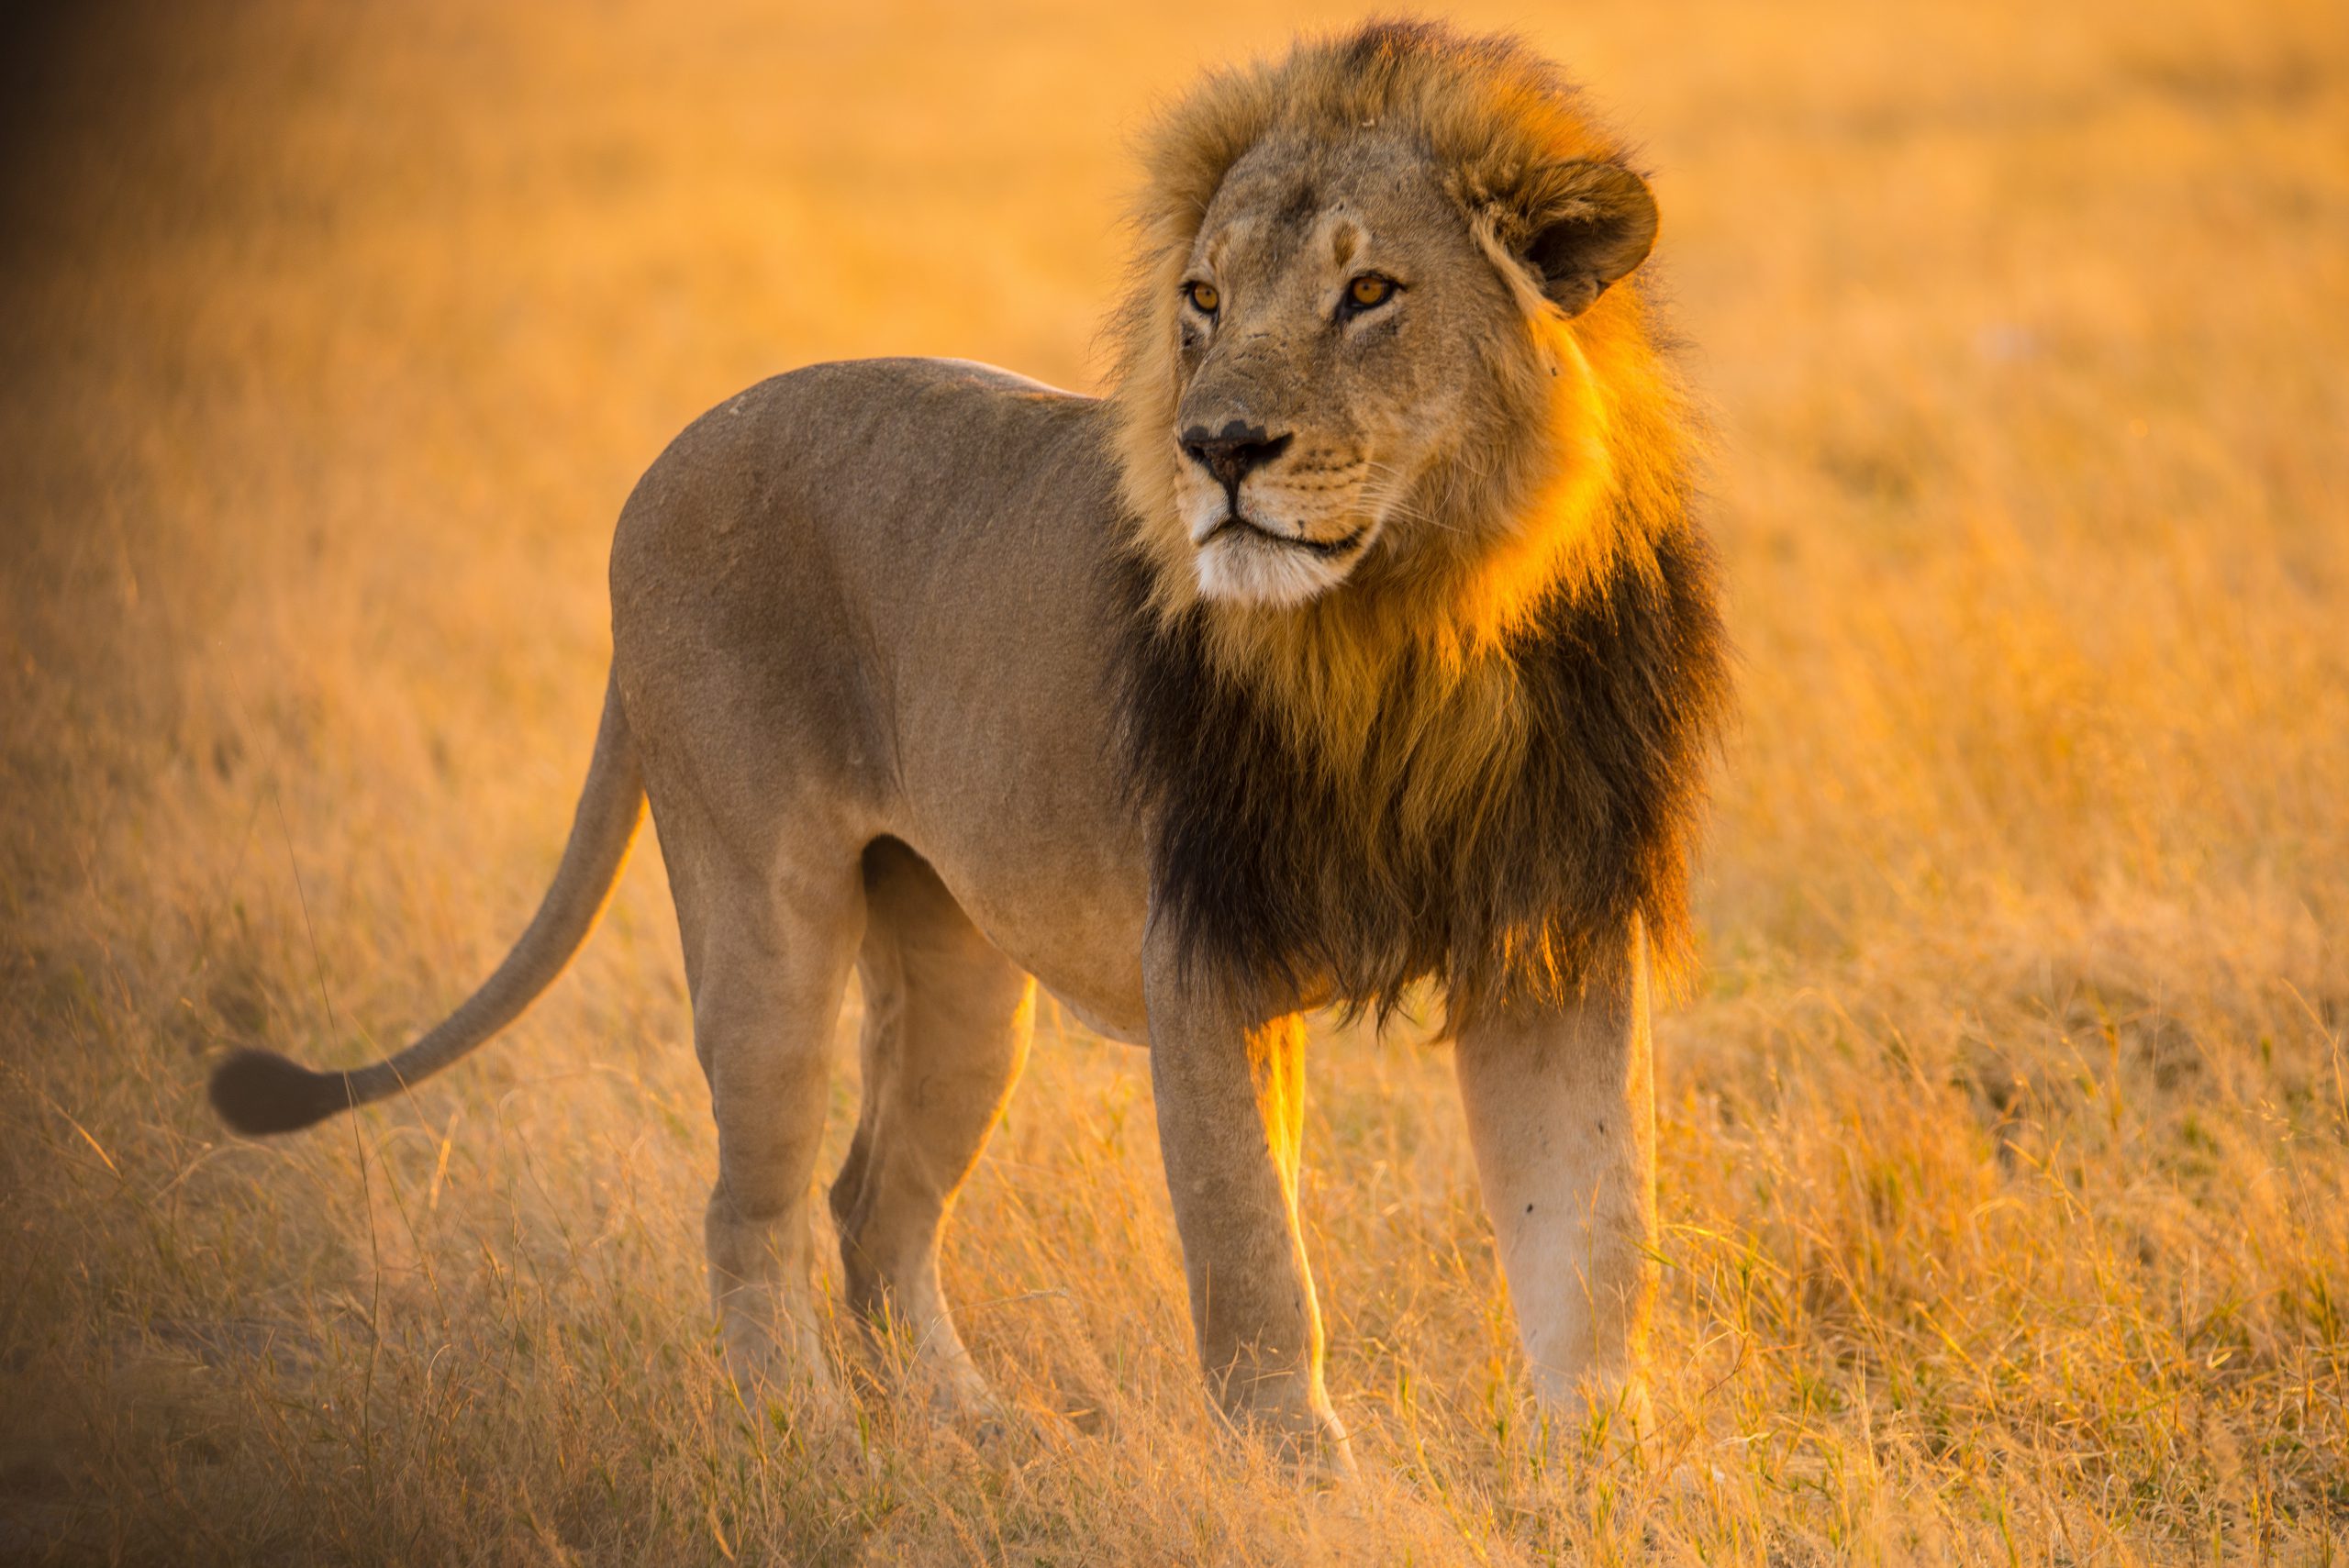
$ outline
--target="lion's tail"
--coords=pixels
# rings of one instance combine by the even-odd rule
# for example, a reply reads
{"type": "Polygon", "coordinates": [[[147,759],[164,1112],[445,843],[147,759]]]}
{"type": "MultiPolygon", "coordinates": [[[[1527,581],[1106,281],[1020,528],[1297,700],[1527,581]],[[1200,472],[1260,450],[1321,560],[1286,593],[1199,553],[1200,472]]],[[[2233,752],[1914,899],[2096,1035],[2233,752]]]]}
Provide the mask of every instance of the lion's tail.
{"type": "Polygon", "coordinates": [[[493,975],[446,1019],[409,1047],[384,1061],[350,1072],[315,1073],[278,1054],[260,1050],[240,1050],[217,1067],[209,1084],[212,1104],[229,1127],[247,1134],[279,1133],[305,1128],[343,1109],[388,1097],[459,1060],[512,1021],[558,977],[594,929],[628,856],[643,815],[645,796],[640,759],[614,682],[609,684],[594,754],[562,862],[535,917],[493,975]]]}

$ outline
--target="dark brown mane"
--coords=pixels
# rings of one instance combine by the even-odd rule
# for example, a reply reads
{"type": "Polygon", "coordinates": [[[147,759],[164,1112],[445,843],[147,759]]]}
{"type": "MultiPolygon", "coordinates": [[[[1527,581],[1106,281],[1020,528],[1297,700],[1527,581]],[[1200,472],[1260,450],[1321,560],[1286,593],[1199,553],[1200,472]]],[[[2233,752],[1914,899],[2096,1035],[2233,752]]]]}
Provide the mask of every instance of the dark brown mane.
{"type": "MultiPolygon", "coordinates": [[[[1413,830],[1405,770],[1375,799],[1300,751],[1293,728],[1208,657],[1199,610],[1169,618],[1151,609],[1149,565],[1130,556],[1118,566],[1126,625],[1119,707],[1126,763],[1151,832],[1153,918],[1173,921],[1184,955],[1201,976],[1273,1006],[1301,999],[1388,1014],[1413,983],[1431,979],[1443,993],[1452,1027],[1491,1008],[1558,1004],[1620,969],[1635,917],[1667,975],[1685,968],[1692,941],[1687,889],[1709,748],[1725,712],[1729,683],[1709,547],[1685,518],[1656,537],[1652,563],[1625,564],[1603,593],[1554,596],[1503,654],[1526,727],[1525,744],[1463,796],[1466,808],[1413,830]]],[[[1405,670],[1379,703],[1361,756],[1410,747],[1421,715],[1405,670]]]]}

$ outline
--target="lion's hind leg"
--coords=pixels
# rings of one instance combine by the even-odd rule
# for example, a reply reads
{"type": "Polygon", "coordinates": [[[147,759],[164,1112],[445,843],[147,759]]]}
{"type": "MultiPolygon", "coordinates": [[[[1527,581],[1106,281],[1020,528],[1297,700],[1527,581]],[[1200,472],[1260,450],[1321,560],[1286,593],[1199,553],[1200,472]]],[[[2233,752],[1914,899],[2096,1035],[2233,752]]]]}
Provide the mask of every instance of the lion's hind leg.
{"type": "Polygon", "coordinates": [[[847,1297],[885,1346],[901,1351],[930,1396],[952,1411],[986,1409],[990,1396],[957,1330],[937,1279],[940,1240],[946,1214],[1000,1115],[1026,1059],[1033,1011],[1033,982],[986,941],[925,861],[896,840],[881,840],[864,856],[868,921],[860,963],[866,1009],[862,1045],[863,1102],[852,1148],[829,1196],[839,1229],[847,1297]]]}
{"type": "Polygon", "coordinates": [[[823,1130],[839,1007],[863,929],[862,894],[853,851],[777,868],[774,858],[729,852],[715,834],[675,832],[675,810],[663,824],[687,964],[696,1049],[707,1080],[718,1143],[718,1171],[705,1218],[709,1284],[729,1369],[745,1395],[802,1402],[821,1419],[844,1414],[846,1402],[827,1357],[816,1299],[808,1196],[823,1130]]]}

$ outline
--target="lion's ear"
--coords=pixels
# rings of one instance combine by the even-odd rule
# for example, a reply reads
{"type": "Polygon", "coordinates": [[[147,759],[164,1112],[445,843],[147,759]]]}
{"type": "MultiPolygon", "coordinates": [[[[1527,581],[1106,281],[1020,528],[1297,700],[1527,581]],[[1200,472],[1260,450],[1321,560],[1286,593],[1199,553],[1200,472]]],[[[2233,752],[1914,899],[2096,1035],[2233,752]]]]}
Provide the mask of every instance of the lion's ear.
{"type": "Polygon", "coordinates": [[[1658,212],[1649,187],[1638,174],[1612,161],[1583,161],[1550,166],[1538,172],[1526,204],[1526,239],[1519,251],[1547,295],[1569,318],[1586,310],[1604,290],[1636,269],[1649,255],[1658,229],[1658,212]]]}

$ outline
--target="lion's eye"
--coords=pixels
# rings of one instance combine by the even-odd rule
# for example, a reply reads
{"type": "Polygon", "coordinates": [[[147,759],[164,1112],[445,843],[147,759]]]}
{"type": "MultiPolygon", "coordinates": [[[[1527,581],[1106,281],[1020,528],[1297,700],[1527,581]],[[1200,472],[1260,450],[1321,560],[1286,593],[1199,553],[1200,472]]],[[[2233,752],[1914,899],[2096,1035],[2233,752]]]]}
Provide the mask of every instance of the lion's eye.
{"type": "Polygon", "coordinates": [[[1375,273],[1366,273],[1354,278],[1349,284],[1346,302],[1353,310],[1361,311],[1375,308],[1387,302],[1393,295],[1396,286],[1391,280],[1375,273]]]}
{"type": "Polygon", "coordinates": [[[1219,307],[1219,293],[1212,284],[1202,282],[1195,282],[1186,285],[1186,295],[1190,304],[1203,315],[1214,315],[1219,307]]]}

